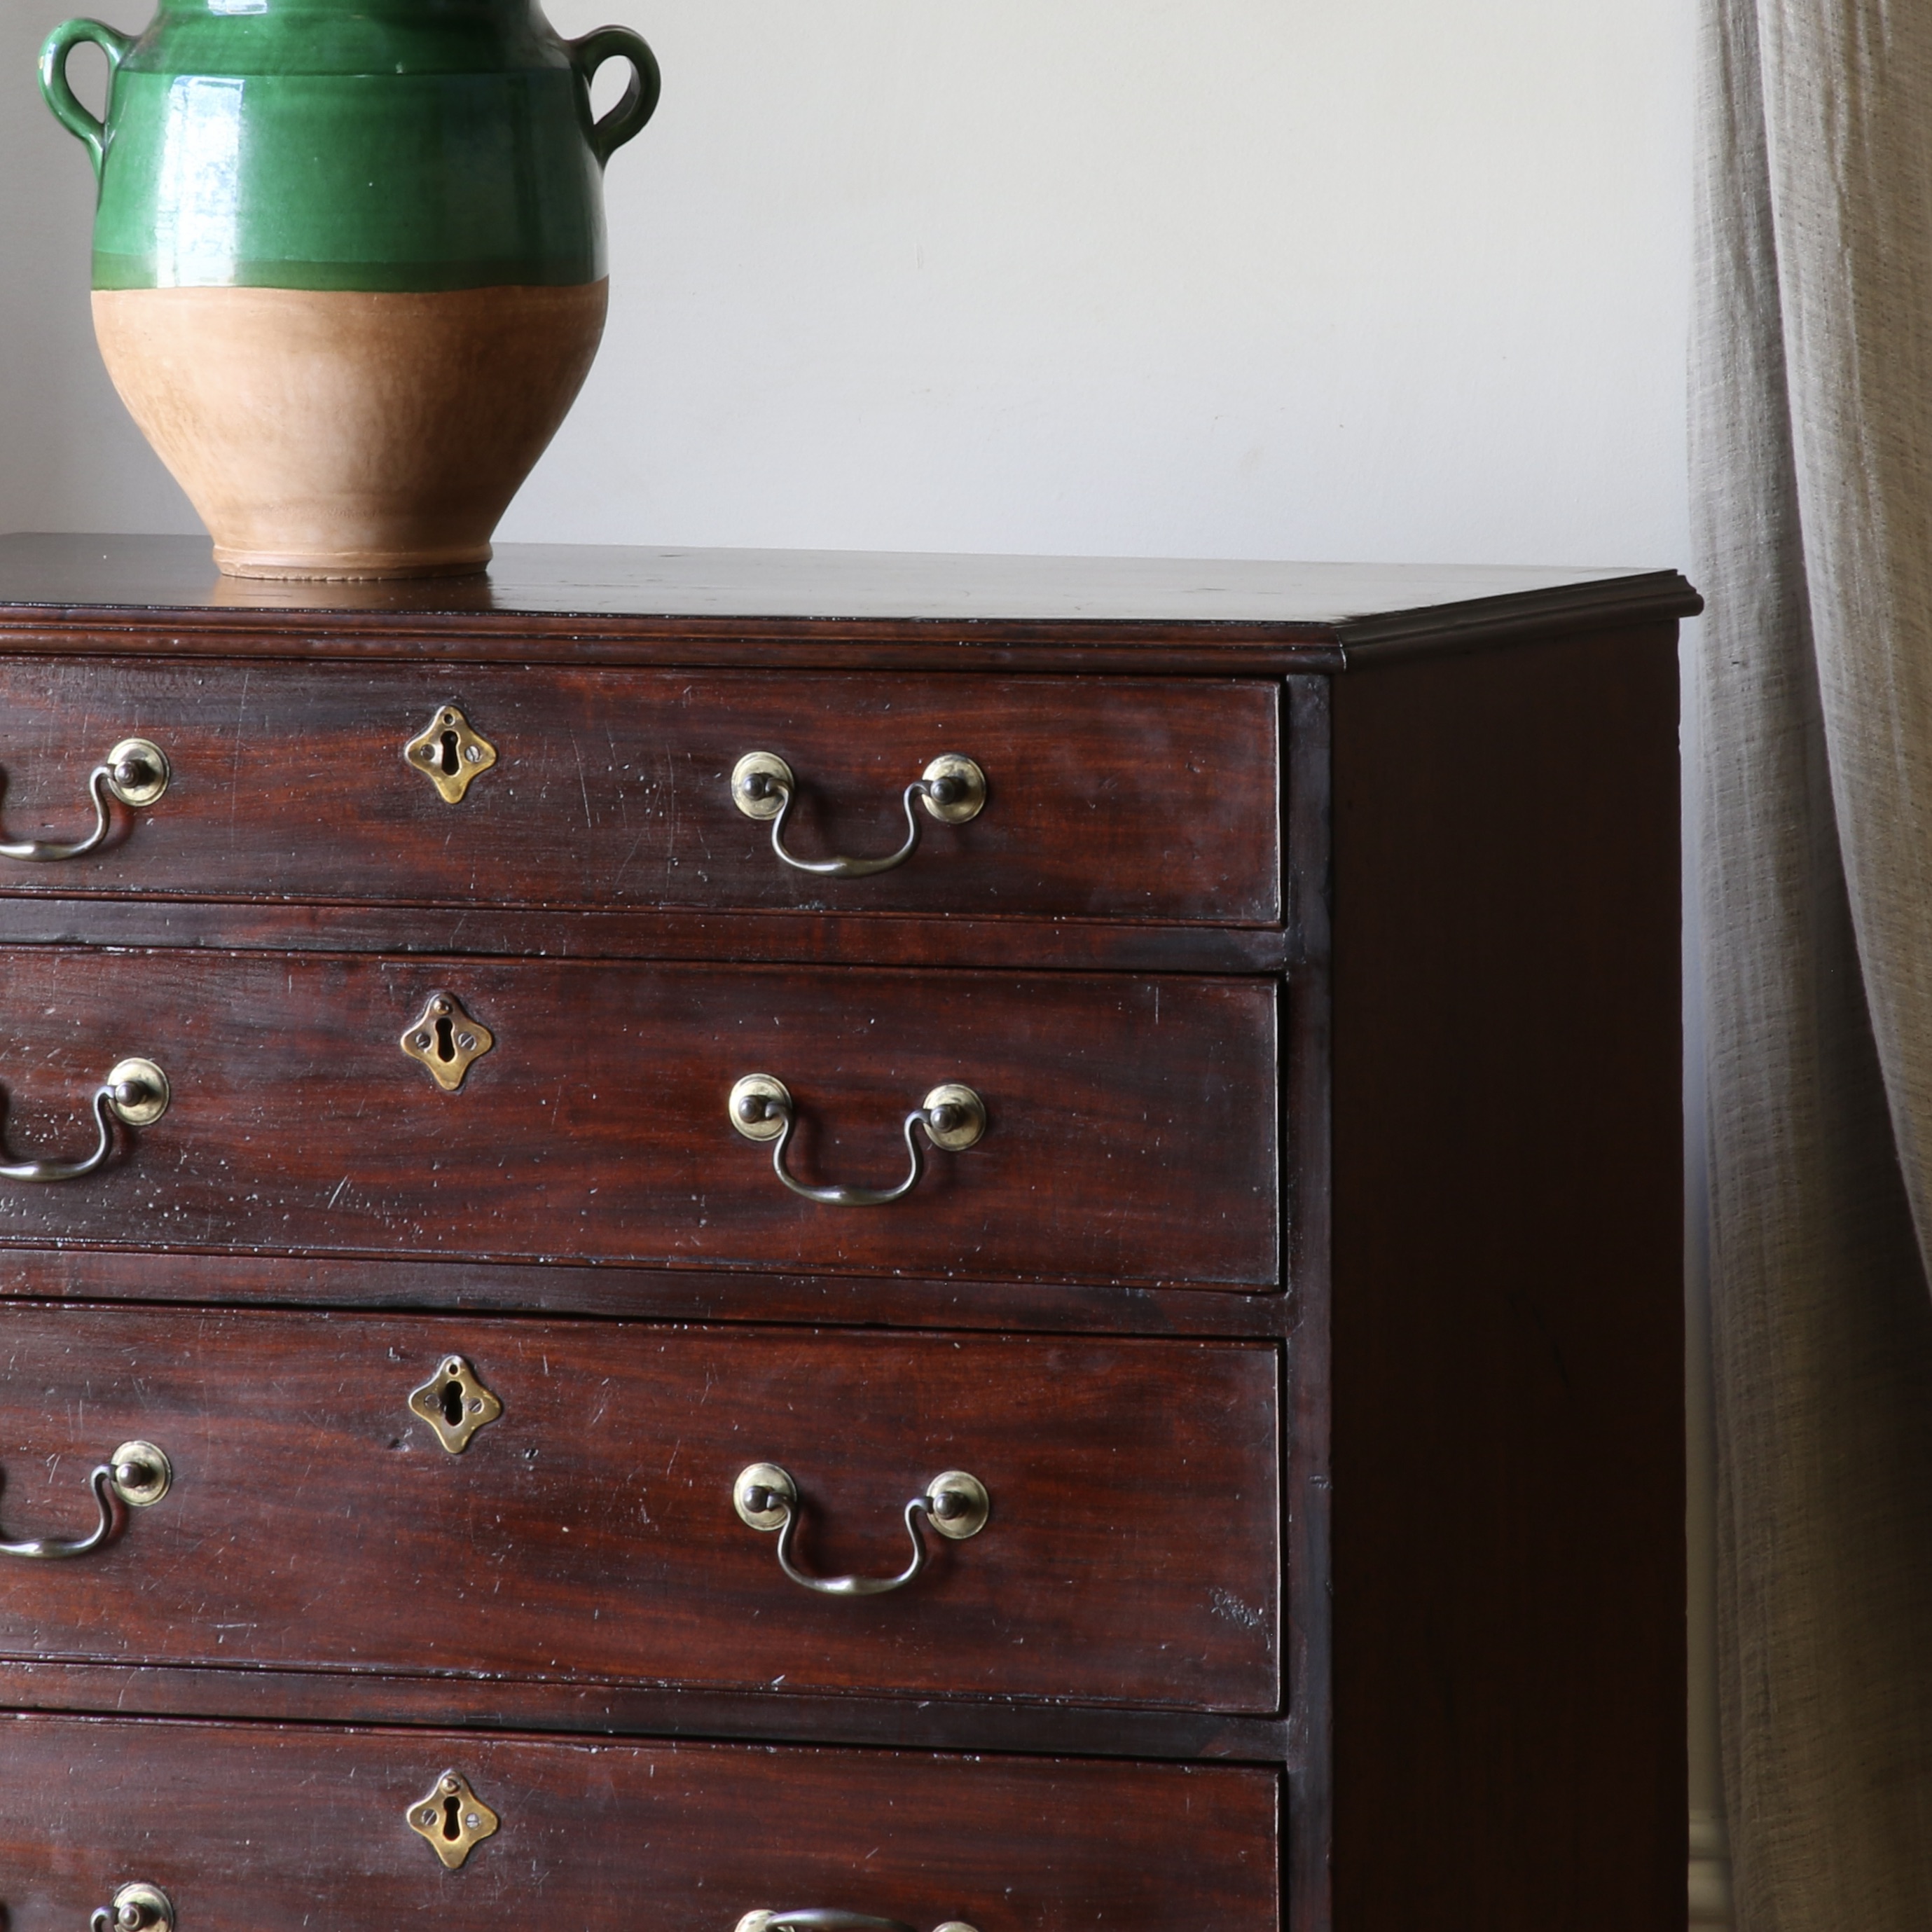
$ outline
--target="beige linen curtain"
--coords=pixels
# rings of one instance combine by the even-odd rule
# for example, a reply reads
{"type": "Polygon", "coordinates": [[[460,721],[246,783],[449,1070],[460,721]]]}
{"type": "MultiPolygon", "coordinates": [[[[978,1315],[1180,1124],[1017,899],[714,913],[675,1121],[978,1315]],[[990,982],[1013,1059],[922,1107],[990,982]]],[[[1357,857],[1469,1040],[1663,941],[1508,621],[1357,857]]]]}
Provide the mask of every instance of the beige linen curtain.
{"type": "Polygon", "coordinates": [[[1924,1261],[1932,1232],[1932,0],[1701,0],[1700,179],[1692,415],[1696,571],[1710,608],[1690,682],[1703,750],[1700,879],[1705,935],[1714,1341],[1720,1462],[1720,1694],[1738,1927],[1744,1932],[1924,1932],[1932,1925],[1932,1306],[1924,1261]]]}

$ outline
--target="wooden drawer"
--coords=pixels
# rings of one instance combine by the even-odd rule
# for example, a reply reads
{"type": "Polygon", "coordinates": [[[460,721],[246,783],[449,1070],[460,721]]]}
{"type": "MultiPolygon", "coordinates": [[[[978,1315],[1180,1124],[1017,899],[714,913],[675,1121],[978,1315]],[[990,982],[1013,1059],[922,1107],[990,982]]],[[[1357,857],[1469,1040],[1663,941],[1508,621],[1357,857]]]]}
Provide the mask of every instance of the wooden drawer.
{"type": "Polygon", "coordinates": [[[122,1144],[105,1170],[57,1186],[0,1181],[0,1240],[180,1247],[1274,1288],[1280,1281],[1274,986],[1263,980],[412,960],[16,949],[0,951],[0,1072],[10,1157],[71,1156],[93,1144],[88,1095],[124,1054],[149,1057],[173,1083],[171,1111],[122,1144]],[[772,1148],[734,1132],[727,1104],[736,1081],[754,1072],[776,1076],[793,1095],[799,1126],[786,1161],[812,1185],[887,1186],[909,1175],[907,1116],[939,1084],[963,1082],[984,1099],[987,1131],[964,1152],[926,1151],[919,1185],[890,1206],[833,1206],[799,1198],[774,1174],[772,1148]],[[430,1002],[460,1001],[450,1051],[478,1021],[495,1042],[451,1092],[403,1048],[405,1037],[431,1040],[430,1002]]]}
{"type": "Polygon", "coordinates": [[[1277,689],[1266,682],[532,670],[528,671],[0,660],[0,756],[8,839],[73,839],[92,820],[87,775],[116,740],[137,734],[161,746],[173,770],[165,796],[146,812],[122,814],[112,849],[61,864],[0,863],[0,891],[574,908],[819,908],[1270,925],[1281,918],[1277,689]],[[799,789],[786,839],[803,858],[890,854],[906,836],[903,792],[937,754],[965,754],[985,770],[988,802],[971,823],[942,826],[919,810],[920,848],[904,866],[867,878],[830,878],[789,868],[731,800],[730,776],[740,756],[761,750],[785,760],[799,789]],[[452,804],[403,752],[452,704],[494,749],[496,760],[452,804]]]}
{"type": "Polygon", "coordinates": [[[735,1687],[1052,1698],[1268,1713],[1278,1702],[1279,1418],[1274,1345],[640,1327],[598,1323],[87,1310],[20,1304],[8,1311],[0,1401],[0,1496],[8,1537],[76,1534],[98,1520],[86,1473],[127,1438],[155,1443],[173,1463],[173,1486],[108,1546],[65,1563],[1,1565],[0,1654],[17,1657],[603,1678],[735,1687]],[[740,1472],[761,1461],[788,1471],[803,1497],[794,1564],[808,1575],[892,1576],[909,1564],[906,1503],[945,1470],[969,1472],[992,1498],[986,1527],[962,1541],[920,1528],[924,1573],[890,1594],[840,1598],[812,1592],[782,1573],[773,1536],[742,1522],[732,1502],[740,1472]]]}
{"type": "Polygon", "coordinates": [[[1269,1930],[1280,1922],[1276,1775],[1270,1769],[985,1758],[691,1744],[569,1744],[473,1734],[375,1733],[25,1716],[0,1720],[0,1874],[10,1932],[71,1932],[130,1880],[157,1886],[171,1900],[179,1932],[368,1932],[532,1919],[561,1928],[731,1932],[749,1911],[812,1908],[870,1913],[926,1932],[946,1921],[990,1932],[1198,1932],[1208,1927],[1269,1930]],[[439,1806],[443,1773],[458,1774],[500,1822],[452,1870],[410,1825],[421,1800],[439,1806]]]}

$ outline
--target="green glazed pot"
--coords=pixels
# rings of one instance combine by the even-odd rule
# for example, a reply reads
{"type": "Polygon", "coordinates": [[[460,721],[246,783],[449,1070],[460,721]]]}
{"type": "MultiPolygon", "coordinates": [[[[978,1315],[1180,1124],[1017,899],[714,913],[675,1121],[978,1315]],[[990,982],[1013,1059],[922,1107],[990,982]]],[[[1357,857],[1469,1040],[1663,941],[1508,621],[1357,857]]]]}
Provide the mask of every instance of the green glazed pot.
{"type": "Polygon", "coordinates": [[[575,397],[601,334],[608,284],[602,196],[604,164],[650,118],[660,91],[657,64],[641,38],[620,26],[563,41],[531,0],[167,0],[138,38],[91,20],[69,21],[50,35],[41,56],[40,86],[54,115],[86,146],[99,182],[92,268],[96,328],[117,388],[215,532],[218,560],[248,574],[383,574],[475,567],[488,556],[488,532],[575,397]],[[105,52],[111,71],[107,111],[98,121],[76,98],[65,74],[70,50],[84,40],[105,52]],[[589,89],[596,69],[613,58],[630,63],[631,84],[615,108],[593,120],[589,89]]]}

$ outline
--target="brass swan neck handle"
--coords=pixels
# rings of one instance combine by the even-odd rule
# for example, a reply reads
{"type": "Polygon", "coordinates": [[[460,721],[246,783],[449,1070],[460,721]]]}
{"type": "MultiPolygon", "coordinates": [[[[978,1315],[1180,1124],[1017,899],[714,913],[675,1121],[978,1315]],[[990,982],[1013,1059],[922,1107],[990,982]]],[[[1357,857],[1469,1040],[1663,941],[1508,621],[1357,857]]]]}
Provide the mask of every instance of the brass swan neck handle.
{"type": "Polygon", "coordinates": [[[97,1142],[92,1152],[76,1160],[52,1159],[0,1162],[0,1181],[34,1184],[61,1184],[82,1179],[105,1167],[114,1149],[116,1124],[130,1128],[146,1127],[160,1118],[171,1103],[171,1087],[165,1072],[153,1061],[139,1058],[124,1060],[113,1067],[91,1100],[97,1127],[97,1142]]]}
{"type": "Polygon", "coordinates": [[[806,1184],[793,1176],[784,1160],[796,1123],[796,1108],[788,1088],[773,1076],[761,1073],[746,1076],[734,1083],[728,1102],[731,1124],[742,1137],[757,1143],[773,1142],[773,1168],[778,1178],[792,1192],[820,1204],[855,1207],[886,1204],[903,1198],[918,1184],[924,1170],[921,1137],[946,1152],[961,1152],[976,1144],[986,1132],[988,1119],[984,1103],[973,1088],[950,1082],[932,1088],[903,1122],[903,1136],[911,1163],[906,1178],[886,1189],[806,1184]]]}
{"type": "MultiPolygon", "coordinates": [[[[836,1910],[817,1908],[778,1911],[761,1910],[748,1912],[739,1921],[734,1932],[916,1932],[916,1929],[896,1920],[836,1910]]],[[[962,1921],[950,1921],[934,1928],[934,1932],[975,1932],[975,1928],[962,1921]]]]}
{"type": "Polygon", "coordinates": [[[164,1452],[152,1443],[138,1440],[122,1444],[109,1461],[94,1468],[88,1480],[99,1509],[99,1521],[89,1532],[74,1538],[39,1538],[0,1541],[0,1556],[41,1561],[67,1560],[85,1556],[114,1542],[126,1525],[128,1510],[149,1508],[164,1498],[172,1483],[172,1467],[164,1452]]]}
{"type": "Polygon", "coordinates": [[[116,800],[133,810],[142,810],[155,803],[166,791],[172,774],[169,760],[158,746],[146,739],[131,738],[116,744],[89,775],[86,785],[95,810],[96,822],[91,832],[74,842],[0,842],[0,859],[28,863],[58,862],[86,856],[100,850],[107,841],[112,828],[111,802],[116,800]]]}
{"type": "Polygon", "coordinates": [[[983,809],[988,792],[984,772],[974,760],[954,753],[936,757],[904,790],[902,802],[908,828],[904,842],[892,854],[873,860],[836,856],[816,860],[804,859],[787,848],[783,837],[799,789],[789,764],[772,753],[754,751],[738,760],[730,782],[732,799],[740,813],[757,821],[770,821],[772,850],[784,864],[795,870],[824,878],[860,878],[890,872],[904,864],[918,849],[922,827],[919,810],[939,823],[956,825],[968,823],[983,809]]]}
{"type": "Polygon", "coordinates": [[[876,1596],[897,1591],[917,1580],[926,1564],[928,1549],[920,1529],[922,1518],[948,1540],[968,1540],[984,1528],[990,1516],[991,1498],[983,1484],[968,1472],[944,1471],[904,1505],[904,1518],[913,1552],[904,1569],[887,1577],[814,1576],[798,1567],[793,1549],[802,1510],[797,1484],[786,1470],[774,1464],[760,1462],[742,1469],[734,1485],[734,1505],[741,1520],[754,1530],[778,1532],[777,1555],[782,1570],[794,1584],[818,1594],[845,1598],[876,1596]]]}

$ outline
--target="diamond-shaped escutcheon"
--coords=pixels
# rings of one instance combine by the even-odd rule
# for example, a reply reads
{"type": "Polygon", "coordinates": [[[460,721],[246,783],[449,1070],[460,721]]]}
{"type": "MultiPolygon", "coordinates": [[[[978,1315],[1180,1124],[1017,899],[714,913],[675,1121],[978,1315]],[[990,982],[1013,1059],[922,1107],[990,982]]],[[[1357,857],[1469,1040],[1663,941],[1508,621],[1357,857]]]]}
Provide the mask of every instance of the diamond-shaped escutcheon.
{"type": "Polygon", "coordinates": [[[454,1354],[444,1358],[429,1379],[411,1391],[407,1402],[410,1412],[430,1425],[444,1450],[452,1455],[462,1454],[476,1432],[501,1417],[504,1408],[501,1400],[484,1384],[466,1358],[454,1354]]]}
{"type": "Polygon", "coordinates": [[[466,1779],[459,1772],[448,1770],[440,1775],[430,1792],[410,1805],[406,1815],[410,1828],[425,1840],[446,1868],[454,1870],[463,1866],[476,1845],[497,1832],[500,1817],[476,1796],[466,1779]]]}

